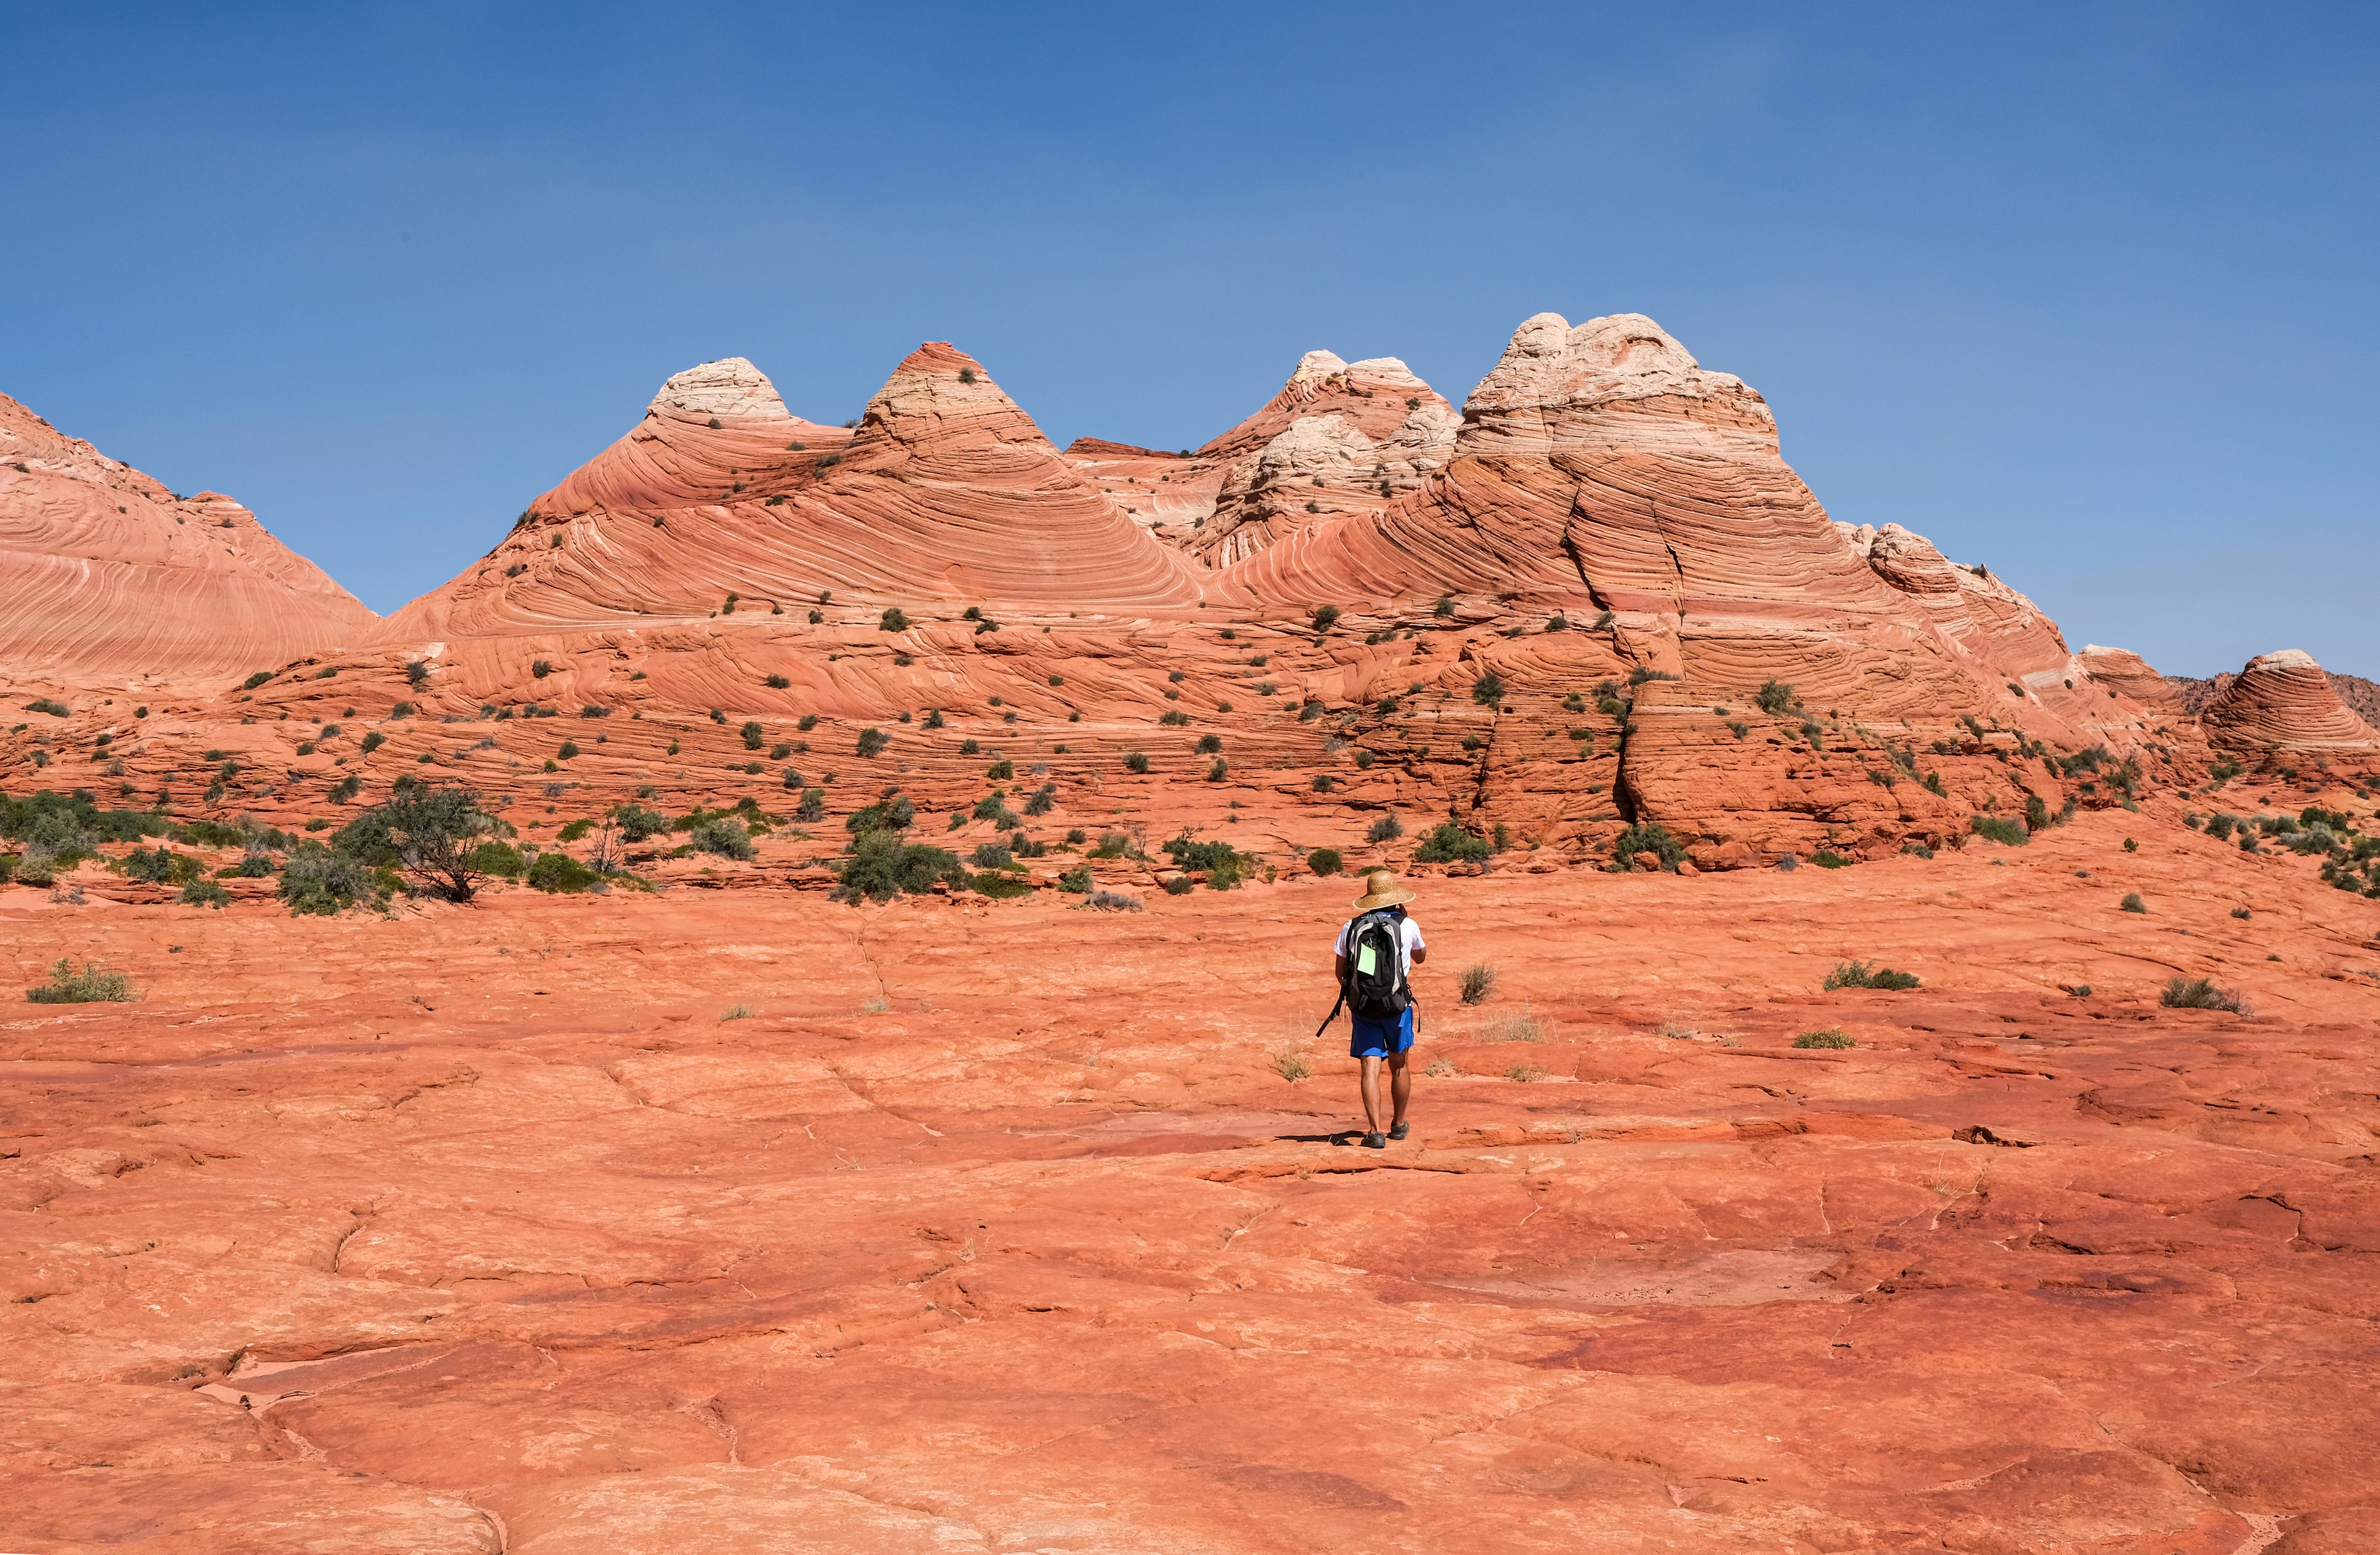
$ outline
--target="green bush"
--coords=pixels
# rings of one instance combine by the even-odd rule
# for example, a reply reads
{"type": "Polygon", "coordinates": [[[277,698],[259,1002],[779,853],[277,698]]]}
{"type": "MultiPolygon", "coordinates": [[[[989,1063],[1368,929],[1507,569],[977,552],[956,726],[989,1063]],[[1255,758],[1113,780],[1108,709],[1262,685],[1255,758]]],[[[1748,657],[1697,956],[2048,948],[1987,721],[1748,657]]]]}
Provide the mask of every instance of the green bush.
{"type": "Polygon", "coordinates": [[[1678,863],[1685,857],[1685,845],[1657,821],[1642,821],[1624,828],[1614,840],[1612,847],[1615,859],[1622,868],[1630,865],[1638,853],[1650,852],[1656,855],[1663,870],[1674,872],[1678,863]]]}
{"type": "Polygon", "coordinates": [[[1328,848],[1319,848],[1309,854],[1307,860],[1308,867],[1316,875],[1326,876],[1337,874],[1342,869],[1343,860],[1338,850],[1328,848]]]}
{"type": "MultiPolygon", "coordinates": [[[[476,794],[461,787],[426,790],[415,784],[404,787],[389,803],[363,814],[340,830],[333,844],[337,852],[365,865],[396,869],[432,893],[458,903],[469,900],[480,874],[467,860],[480,839],[511,829],[486,810],[476,794]]],[[[298,857],[294,853],[284,871],[284,895],[288,895],[291,870],[298,857]]]]}
{"type": "Polygon", "coordinates": [[[133,996],[128,978],[124,973],[107,970],[89,962],[77,973],[69,958],[61,957],[53,965],[49,983],[26,990],[27,1001],[38,1003],[74,1003],[98,1002],[129,1002],[133,996]]]}
{"type": "Polygon", "coordinates": [[[1146,774],[1149,770],[1148,758],[1143,753],[1135,751],[1128,753],[1123,758],[1123,763],[1126,770],[1136,774],[1146,774]]]}
{"type": "Polygon", "coordinates": [[[1829,991],[1840,989],[1909,990],[1920,987],[1920,979],[1914,975],[1893,970],[1881,965],[1870,969],[1864,962],[1854,960],[1838,964],[1822,982],[1822,989],[1829,991]]]}
{"type": "Polygon", "coordinates": [[[747,721],[742,725],[739,732],[745,748],[751,750],[759,750],[767,744],[761,724],[756,721],[747,721]]]}
{"type": "Polygon", "coordinates": [[[289,906],[291,916],[333,916],[354,906],[382,903],[388,893],[371,866],[364,860],[310,841],[292,850],[284,864],[276,895],[289,906]]]}
{"type": "Polygon", "coordinates": [[[1764,711],[1773,715],[1780,713],[1796,704],[1792,686],[1772,678],[1765,683],[1756,694],[1755,701],[1764,711]]]}
{"type": "Polygon", "coordinates": [[[915,804],[905,796],[895,794],[853,813],[845,821],[846,830],[856,835],[862,832],[879,831],[899,832],[907,830],[916,820],[915,804]]]}
{"type": "Polygon", "coordinates": [[[1079,894],[1089,893],[1093,888],[1093,874],[1087,863],[1081,863],[1062,873],[1058,880],[1058,887],[1062,891],[1079,894]]]}
{"type": "Polygon", "coordinates": [[[995,781],[1006,781],[1013,780],[1014,776],[1014,761],[1005,758],[990,764],[986,773],[987,778],[995,781]]]}
{"type": "Polygon", "coordinates": [[[2029,844],[2029,834],[2022,824],[2012,820],[1975,815],[1972,821],[1973,832],[1990,841],[2011,846],[2022,846],[2029,844]]]}
{"type": "Polygon", "coordinates": [[[1429,863],[1482,862],[1489,856],[1491,849],[1488,841],[1471,834],[1451,821],[1439,825],[1425,835],[1413,855],[1416,861],[1429,863]]]}
{"type": "Polygon", "coordinates": [[[755,850],[746,825],[733,817],[720,816],[700,820],[690,831],[687,844],[696,851],[740,861],[748,861],[755,857],[755,850]]]}
{"type": "Polygon", "coordinates": [[[485,875],[510,880],[519,880],[526,868],[524,857],[515,846],[500,840],[491,840],[475,846],[467,856],[467,864],[485,875]]]}
{"type": "Polygon", "coordinates": [[[1850,867],[1853,860],[1822,846],[1812,854],[1811,862],[1817,867],[1831,869],[1850,867]]]}
{"type": "Polygon", "coordinates": [[[1162,888],[1169,895],[1184,895],[1191,893],[1196,888],[1196,883],[1183,875],[1163,881],[1162,888]]]}
{"type": "Polygon", "coordinates": [[[863,899],[887,903],[902,893],[926,893],[939,881],[947,881],[954,887],[968,884],[968,875],[957,857],[946,850],[923,844],[905,843],[895,832],[873,832],[860,834],[855,841],[853,853],[842,867],[836,899],[855,904],[863,899]]]}
{"type": "Polygon", "coordinates": [[[2120,910],[2136,914],[2146,914],[2147,910],[2142,897],[2136,893],[2125,893],[2119,904],[2120,910]]]}
{"type": "Polygon", "coordinates": [[[1803,1032],[1794,1039],[1792,1045],[1796,1050],[1844,1050],[1856,1048],[1856,1041],[1840,1030],[1834,1027],[1803,1032]]]}
{"type": "Polygon", "coordinates": [[[1473,683],[1470,693],[1472,700],[1475,703],[1489,708],[1500,707],[1507,691],[1505,685],[1492,670],[1482,674],[1473,683]]]}
{"type": "Polygon", "coordinates": [[[863,730],[858,736],[856,748],[858,755],[867,759],[873,759],[880,754],[889,744],[889,738],[880,730],[871,727],[863,730]]]}
{"type": "Polygon", "coordinates": [[[632,803],[618,806],[612,813],[612,820],[618,829],[623,841],[630,843],[642,842],[670,830],[669,819],[658,811],[632,803]]]}
{"type": "Polygon", "coordinates": [[[889,607],[881,613],[880,619],[880,629],[890,632],[899,632],[908,630],[911,622],[898,607],[889,607]]]}
{"type": "Polygon", "coordinates": [[[1311,615],[1313,629],[1318,634],[1328,632],[1342,613],[1338,606],[1326,604],[1316,609],[1311,615]]]}
{"type": "Polygon", "coordinates": [[[1029,881],[1012,875],[987,871],[974,875],[969,881],[970,887],[981,894],[998,900],[1012,899],[1030,894],[1034,889],[1029,881]]]}
{"type": "Polygon", "coordinates": [[[541,853],[528,871],[527,883],[534,889],[549,893],[577,893],[585,892],[600,879],[596,873],[569,854],[556,850],[541,853]]]}
{"type": "Polygon", "coordinates": [[[995,843],[984,843],[973,851],[970,861],[977,869],[1006,869],[1014,865],[1014,859],[1009,848],[995,843]]]}
{"type": "Polygon", "coordinates": [[[1399,819],[1394,814],[1385,814],[1373,822],[1366,834],[1366,841],[1375,844],[1393,840],[1402,835],[1403,828],[1399,819]]]}
{"type": "Polygon", "coordinates": [[[266,671],[259,671],[249,675],[242,684],[242,689],[251,691],[273,679],[275,672],[266,671]]]}
{"type": "Polygon", "coordinates": [[[825,796],[822,787],[810,786],[803,789],[795,811],[795,820],[807,822],[814,822],[823,818],[825,813],[825,796]]]}
{"type": "Polygon", "coordinates": [[[232,901],[231,893],[224,887],[211,881],[201,879],[190,881],[183,886],[176,898],[181,904],[213,907],[219,910],[232,901]]]}

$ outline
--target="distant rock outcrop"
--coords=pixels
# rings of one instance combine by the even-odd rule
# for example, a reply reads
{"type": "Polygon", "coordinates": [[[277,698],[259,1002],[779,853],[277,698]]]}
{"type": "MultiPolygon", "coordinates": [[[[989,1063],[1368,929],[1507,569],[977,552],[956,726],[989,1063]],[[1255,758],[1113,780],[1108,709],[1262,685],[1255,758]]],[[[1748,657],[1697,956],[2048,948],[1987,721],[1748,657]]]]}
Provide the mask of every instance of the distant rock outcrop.
{"type": "Polygon", "coordinates": [[[2234,754],[2277,760],[2294,757],[2371,758],[2380,755],[2380,735],[2340,699],[2318,663],[2303,650],[2285,650],[2255,657],[2204,710],[2199,717],[2210,744],[2234,754]]]}
{"type": "Polygon", "coordinates": [[[146,691],[192,690],[362,638],[379,618],[309,561],[285,548],[243,505],[216,492],[179,496],[148,476],[62,432],[13,399],[0,395],[0,679],[24,686],[104,686],[146,691]]]}

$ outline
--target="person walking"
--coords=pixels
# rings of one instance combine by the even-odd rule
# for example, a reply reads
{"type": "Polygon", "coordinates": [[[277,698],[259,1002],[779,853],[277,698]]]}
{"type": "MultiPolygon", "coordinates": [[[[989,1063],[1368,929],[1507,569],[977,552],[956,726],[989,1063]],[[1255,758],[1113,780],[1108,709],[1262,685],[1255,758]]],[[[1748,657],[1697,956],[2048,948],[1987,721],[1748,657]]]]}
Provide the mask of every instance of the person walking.
{"type": "Polygon", "coordinates": [[[1416,896],[1388,869],[1368,872],[1364,893],[1354,902],[1354,916],[1342,925],[1333,946],[1334,973],[1340,988],[1339,1002],[1323,1024],[1326,1029],[1342,1003],[1349,1009],[1353,1030],[1349,1052],[1361,1065],[1359,1087],[1367,1127],[1361,1142],[1365,1148],[1384,1148],[1390,1139],[1403,1140],[1410,1132],[1407,1112],[1411,1089],[1410,1053],[1415,1039],[1415,1004],[1410,987],[1412,967],[1427,960],[1427,946],[1418,925],[1404,908],[1416,896]],[[1390,1071],[1391,1116],[1387,1130],[1381,1128],[1380,1073],[1384,1063],[1390,1071]]]}

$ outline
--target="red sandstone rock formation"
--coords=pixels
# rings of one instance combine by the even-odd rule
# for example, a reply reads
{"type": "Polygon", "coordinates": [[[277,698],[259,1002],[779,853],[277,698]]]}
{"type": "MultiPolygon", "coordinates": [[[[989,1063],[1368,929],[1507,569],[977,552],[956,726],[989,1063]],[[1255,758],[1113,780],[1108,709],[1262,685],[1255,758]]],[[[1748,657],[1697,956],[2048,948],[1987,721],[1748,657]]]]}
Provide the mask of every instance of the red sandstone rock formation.
{"type": "Polygon", "coordinates": [[[111,688],[157,695],[188,691],[364,637],[379,619],[311,564],[281,545],[244,506],[215,492],[180,497],[149,477],[65,434],[10,397],[0,395],[0,678],[21,688],[111,688]]]}
{"type": "Polygon", "coordinates": [[[2345,759],[2368,763],[2380,757],[2380,736],[2340,700],[2316,661],[2300,650],[2284,650],[2252,659],[2235,680],[2199,716],[2210,744],[2233,754],[2277,762],[2309,758],[2345,759]]]}
{"type": "Polygon", "coordinates": [[[2078,656],[2083,669],[2093,681],[2121,697],[2128,697],[2158,716],[2168,718],[2183,717],[2195,712],[2175,690],[2168,677],[2162,676],[2137,654],[2124,650],[2088,644],[2078,656]]]}

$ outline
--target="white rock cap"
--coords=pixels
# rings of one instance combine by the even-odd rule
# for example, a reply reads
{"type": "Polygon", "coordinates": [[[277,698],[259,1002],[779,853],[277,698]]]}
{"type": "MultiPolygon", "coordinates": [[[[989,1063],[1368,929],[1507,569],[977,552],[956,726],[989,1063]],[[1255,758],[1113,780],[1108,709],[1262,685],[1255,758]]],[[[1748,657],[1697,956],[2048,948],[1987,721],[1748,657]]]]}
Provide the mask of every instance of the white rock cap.
{"type": "Polygon", "coordinates": [[[793,419],[770,380],[747,358],[733,357],[701,364],[668,378],[649,406],[649,413],[672,413],[725,418],[793,419]]]}

